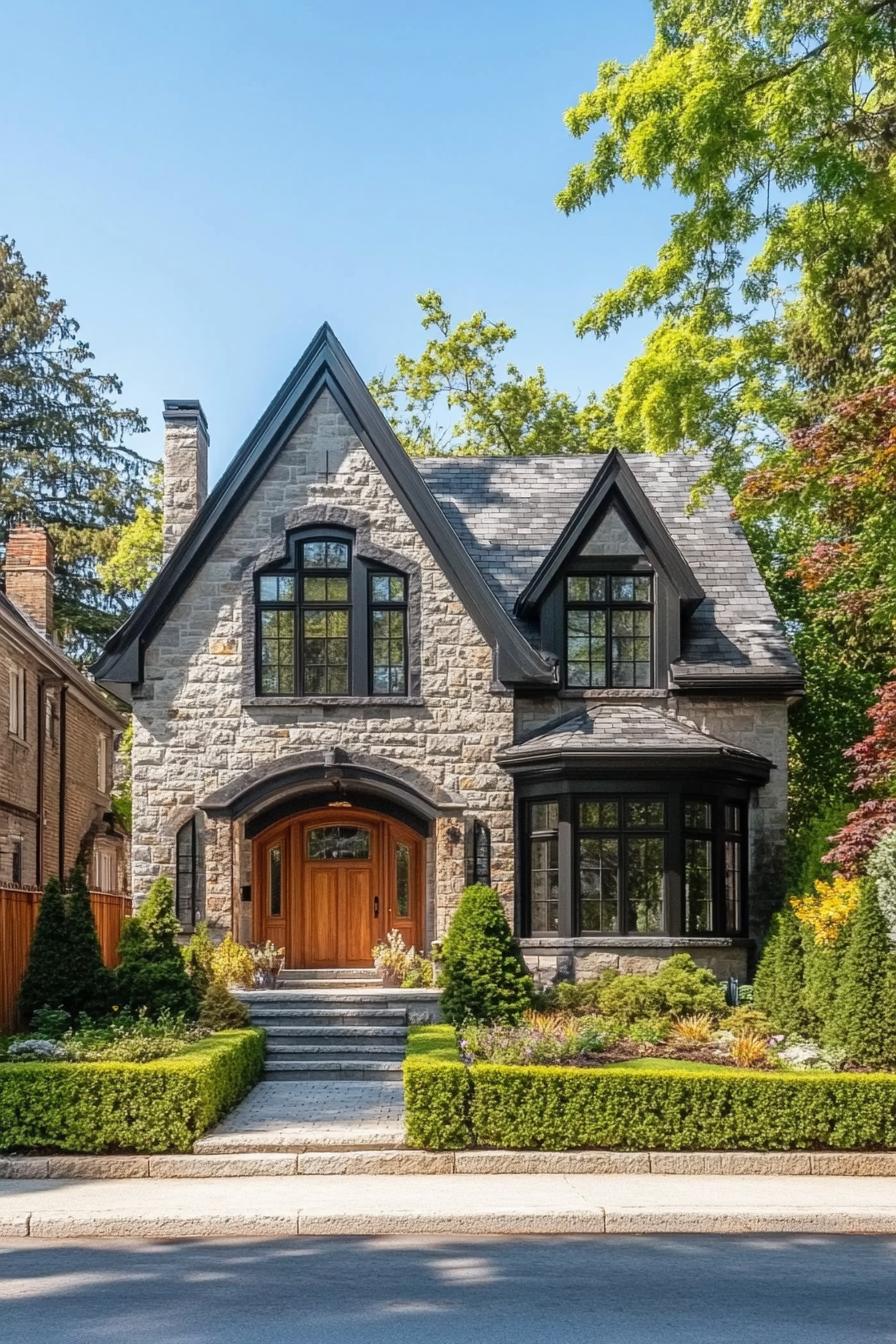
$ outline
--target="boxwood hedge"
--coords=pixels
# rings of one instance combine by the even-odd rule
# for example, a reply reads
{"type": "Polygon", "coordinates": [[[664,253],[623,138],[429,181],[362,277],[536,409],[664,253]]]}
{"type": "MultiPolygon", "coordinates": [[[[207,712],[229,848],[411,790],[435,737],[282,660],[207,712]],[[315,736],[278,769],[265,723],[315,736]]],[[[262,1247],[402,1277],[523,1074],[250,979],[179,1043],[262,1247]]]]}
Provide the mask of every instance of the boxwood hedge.
{"type": "Polygon", "coordinates": [[[708,1066],[683,1072],[659,1066],[649,1071],[479,1064],[467,1069],[451,1051],[445,1028],[420,1028],[411,1038],[405,1069],[406,1128],[410,1146],[429,1149],[470,1147],[557,1150],[588,1148],[695,1150],[877,1149],[896,1147],[896,1074],[765,1073],[708,1066]],[[426,1038],[434,1030],[442,1036],[426,1038]]]}
{"type": "Polygon", "coordinates": [[[0,1151],[57,1150],[82,1153],[129,1151],[144,1153],[187,1151],[206,1129],[237,1103],[261,1076],[264,1058],[264,1032],[253,1029],[218,1033],[187,1047],[182,1054],[144,1063],[0,1063],[0,1151]]]}

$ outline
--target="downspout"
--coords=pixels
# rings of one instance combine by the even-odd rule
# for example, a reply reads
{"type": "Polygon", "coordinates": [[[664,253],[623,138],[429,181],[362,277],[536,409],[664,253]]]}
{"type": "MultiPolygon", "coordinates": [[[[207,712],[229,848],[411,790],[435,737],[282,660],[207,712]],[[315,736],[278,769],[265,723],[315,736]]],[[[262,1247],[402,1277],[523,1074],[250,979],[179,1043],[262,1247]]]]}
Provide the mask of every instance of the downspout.
{"type": "Polygon", "coordinates": [[[63,680],[60,690],[59,721],[59,779],[58,802],[58,877],[61,883],[64,879],[65,853],[65,810],[67,755],[67,698],[68,684],[63,680]]]}
{"type": "Polygon", "coordinates": [[[46,707],[46,684],[43,678],[38,677],[37,733],[37,770],[36,793],[37,826],[36,865],[36,886],[42,889],[44,884],[45,809],[45,765],[46,707]]]}

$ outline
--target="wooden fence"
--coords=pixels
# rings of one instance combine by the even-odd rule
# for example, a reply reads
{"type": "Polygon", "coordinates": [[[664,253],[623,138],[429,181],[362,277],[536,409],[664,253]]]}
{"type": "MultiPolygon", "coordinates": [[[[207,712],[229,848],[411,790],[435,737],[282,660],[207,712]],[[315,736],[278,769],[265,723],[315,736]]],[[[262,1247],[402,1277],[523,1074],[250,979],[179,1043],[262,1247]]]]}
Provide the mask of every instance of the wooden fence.
{"type": "MultiPolygon", "coordinates": [[[[0,888],[0,1033],[15,1030],[18,1024],[16,1006],[21,981],[26,968],[30,944],[41,896],[37,889],[0,888]]],[[[124,919],[131,914],[131,897],[103,892],[91,892],[90,898],[104,962],[108,967],[115,964],[118,944],[124,919]]]]}

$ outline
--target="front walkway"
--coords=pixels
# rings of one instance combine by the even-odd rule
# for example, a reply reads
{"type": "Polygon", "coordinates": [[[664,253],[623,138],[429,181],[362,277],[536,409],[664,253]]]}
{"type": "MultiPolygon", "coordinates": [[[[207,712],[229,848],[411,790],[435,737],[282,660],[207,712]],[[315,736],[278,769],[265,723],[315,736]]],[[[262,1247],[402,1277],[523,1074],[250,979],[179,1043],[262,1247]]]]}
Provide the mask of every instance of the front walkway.
{"type": "Polygon", "coordinates": [[[348,1082],[332,1081],[260,1082],[223,1121],[194,1144],[196,1153],[213,1154],[249,1152],[296,1152],[329,1149],[393,1149],[405,1146],[403,1088],[401,1078],[386,1082],[348,1082]]]}

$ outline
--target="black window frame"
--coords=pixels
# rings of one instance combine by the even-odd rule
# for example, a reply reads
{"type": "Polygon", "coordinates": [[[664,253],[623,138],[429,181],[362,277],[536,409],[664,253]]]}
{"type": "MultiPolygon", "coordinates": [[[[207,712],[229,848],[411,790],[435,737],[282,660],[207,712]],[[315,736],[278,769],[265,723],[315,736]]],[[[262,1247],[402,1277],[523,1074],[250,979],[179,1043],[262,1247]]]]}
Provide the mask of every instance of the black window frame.
{"type": "Polygon", "coordinates": [[[395,566],[358,555],[353,533],[346,529],[319,526],[290,533],[286,560],[259,569],[253,577],[255,647],[254,654],[254,695],[260,702],[335,701],[372,698],[393,701],[408,697],[413,691],[412,681],[418,675],[413,673],[410,649],[410,574],[395,566]],[[305,613],[311,611],[345,611],[347,615],[347,689],[341,690],[310,688],[308,681],[308,666],[305,656],[305,613]],[[292,619],[292,690],[284,690],[278,682],[277,689],[265,691],[262,678],[264,641],[262,631],[266,611],[290,612],[292,619]],[[374,690],[373,638],[374,614],[378,609],[400,614],[404,656],[400,689],[374,690]],[[336,569],[304,564],[304,548],[310,544],[339,543],[347,548],[347,567],[336,569]],[[346,578],[347,600],[305,598],[305,579],[346,578]],[[373,601],[373,579],[381,577],[402,581],[402,600],[373,601]],[[272,578],[291,579],[293,596],[289,599],[262,598],[263,581],[272,578]]]}
{"type": "Polygon", "coordinates": [[[646,772],[630,779],[620,778],[596,781],[574,774],[566,779],[533,778],[517,782],[516,826],[517,902],[516,932],[523,938],[546,939],[712,938],[746,938],[749,925],[749,785],[719,777],[704,781],[687,777],[646,776],[646,772]],[[618,930],[589,930],[583,926],[579,836],[615,836],[619,838],[620,881],[616,896],[618,930]],[[663,926],[654,932],[638,931],[628,917],[625,872],[628,862],[624,836],[664,836],[663,926]],[[533,929],[531,914],[532,881],[530,816],[532,806],[540,802],[558,802],[558,926],[556,930],[533,929]],[[709,802],[711,811],[713,930],[694,930],[688,927],[685,894],[686,837],[705,833],[685,824],[685,804],[692,801],[709,802]],[[724,858],[726,840],[738,844],[740,897],[736,927],[726,915],[724,858]],[[626,801],[665,800],[665,830],[661,827],[633,828],[624,824],[626,801]],[[619,827],[579,825],[579,804],[617,800],[619,827]],[[735,807],[741,829],[725,832],[726,808],[735,807]]]}
{"type": "MultiPolygon", "coordinates": [[[[409,658],[408,601],[408,576],[388,567],[375,567],[371,565],[367,574],[368,676],[368,690],[370,695],[406,696],[408,692],[409,658]],[[375,629],[374,615],[379,612],[400,616],[401,623],[403,654],[401,689],[391,690],[391,672],[394,665],[390,659],[386,666],[390,674],[390,689],[386,691],[375,689],[374,680],[377,667],[382,665],[375,662],[374,655],[375,629]],[[377,579],[399,580],[403,586],[401,599],[375,599],[373,591],[377,579]]],[[[386,641],[391,645],[393,637],[390,631],[386,641]]]]}
{"type": "MultiPolygon", "coordinates": [[[[622,689],[634,691],[653,689],[656,684],[656,577],[652,569],[642,566],[619,568],[604,564],[599,567],[571,567],[562,575],[562,593],[563,615],[562,643],[563,679],[565,689],[571,691],[622,689]],[[648,680],[645,684],[617,682],[614,677],[612,651],[614,614],[622,612],[647,612],[649,616],[649,667],[648,680]],[[587,685],[570,681],[570,612],[585,612],[589,614],[589,622],[595,612],[602,612],[604,619],[603,639],[604,681],[599,684],[590,679],[587,685]],[[613,583],[619,580],[647,580],[650,586],[650,598],[646,601],[634,599],[617,600],[613,596],[613,583]],[[583,599],[569,598],[570,583],[577,580],[588,582],[601,581],[604,597],[583,599]]],[[[633,660],[632,666],[643,660],[633,660]]],[[[589,657],[589,668],[594,664],[589,657]]],[[[589,641],[595,638],[589,633],[589,641]]]]}
{"type": "Polygon", "coordinates": [[[665,929],[668,880],[670,815],[668,796],[660,793],[627,793],[623,795],[603,794],[596,796],[576,794],[573,812],[574,838],[573,864],[575,929],[577,936],[603,936],[603,931],[584,930],[582,922],[582,881],[581,840],[592,838],[615,839],[617,846],[616,929],[606,931],[607,936],[661,936],[665,929]],[[638,839],[661,839],[663,844],[662,887],[660,898],[660,926],[655,930],[642,931],[632,927],[628,878],[630,869],[629,841],[638,839]],[[617,819],[613,825],[590,825],[582,822],[582,808],[595,803],[602,804],[615,803],[617,819]],[[630,820],[629,811],[632,805],[661,803],[663,807],[663,823],[639,825],[630,820]]]}
{"type": "Polygon", "coordinates": [[[195,927],[199,914],[198,885],[199,866],[198,857],[198,830],[195,815],[178,828],[175,838],[175,911],[182,928],[190,929],[195,927]],[[189,865],[182,865],[181,854],[182,837],[188,837],[190,842],[189,865]],[[183,885],[184,880],[188,883],[189,901],[185,902],[182,897],[183,885]],[[185,904],[190,918],[184,918],[185,904]]]}

